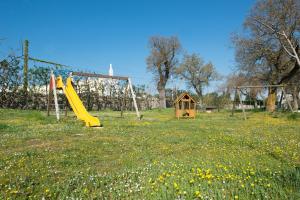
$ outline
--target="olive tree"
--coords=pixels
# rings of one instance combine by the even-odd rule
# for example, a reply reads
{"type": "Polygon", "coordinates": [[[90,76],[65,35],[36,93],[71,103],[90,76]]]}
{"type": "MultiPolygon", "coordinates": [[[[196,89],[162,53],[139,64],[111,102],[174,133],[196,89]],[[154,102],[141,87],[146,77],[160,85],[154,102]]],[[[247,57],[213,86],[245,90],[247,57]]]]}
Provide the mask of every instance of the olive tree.
{"type": "Polygon", "coordinates": [[[154,74],[154,78],[157,84],[157,89],[159,93],[160,108],[166,108],[166,102],[165,89],[166,85],[178,62],[177,57],[178,53],[180,52],[181,46],[178,38],[173,36],[171,37],[154,36],[149,39],[150,54],[147,58],[147,69],[154,74]]]}
{"type": "Polygon", "coordinates": [[[220,77],[216,70],[211,62],[205,63],[204,61],[199,55],[195,54],[190,54],[192,55],[185,54],[183,58],[183,60],[179,67],[176,69],[176,73],[181,77],[186,80],[188,86],[194,89],[200,101],[202,97],[203,93],[203,87],[208,86],[211,81],[218,80],[220,77]]]}
{"type": "MultiPolygon", "coordinates": [[[[262,84],[268,84],[273,85],[290,83],[289,82],[300,68],[299,63],[299,56],[300,14],[299,0],[259,0],[252,9],[244,24],[245,31],[245,35],[236,35],[233,40],[236,50],[236,59],[239,71],[245,74],[249,77],[259,79],[262,84]]],[[[267,110],[272,112],[275,108],[276,94],[276,88],[269,88],[268,91],[267,106],[267,110]]]]}

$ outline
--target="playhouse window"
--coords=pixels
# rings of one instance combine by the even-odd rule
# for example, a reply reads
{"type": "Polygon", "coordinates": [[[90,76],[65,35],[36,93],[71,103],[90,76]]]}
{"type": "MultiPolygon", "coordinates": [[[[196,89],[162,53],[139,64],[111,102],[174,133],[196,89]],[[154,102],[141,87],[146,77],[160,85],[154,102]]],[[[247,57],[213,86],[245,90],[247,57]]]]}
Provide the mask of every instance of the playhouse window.
{"type": "Polygon", "coordinates": [[[184,109],[189,109],[189,102],[185,101],[187,102],[184,102],[184,109]]]}

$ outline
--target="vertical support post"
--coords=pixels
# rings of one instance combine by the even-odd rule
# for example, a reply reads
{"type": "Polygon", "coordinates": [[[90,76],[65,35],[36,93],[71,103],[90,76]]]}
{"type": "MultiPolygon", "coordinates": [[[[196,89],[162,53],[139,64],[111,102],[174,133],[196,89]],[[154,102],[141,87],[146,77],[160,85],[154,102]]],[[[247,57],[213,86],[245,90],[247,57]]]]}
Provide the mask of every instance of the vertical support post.
{"type": "Polygon", "coordinates": [[[126,101],[127,93],[128,89],[127,91],[128,88],[125,88],[124,93],[122,100],[121,109],[121,117],[123,117],[123,113],[126,106],[126,101]]]}
{"type": "Polygon", "coordinates": [[[29,58],[28,54],[28,50],[29,42],[30,41],[26,40],[24,42],[24,59],[23,74],[23,89],[25,93],[26,94],[27,94],[28,84],[28,56],[29,58]]]}
{"type": "Polygon", "coordinates": [[[141,119],[139,111],[137,105],[136,101],[136,97],[132,87],[131,80],[132,79],[128,78],[128,82],[131,93],[133,100],[134,105],[136,112],[136,116],[137,114],[138,119],[141,119]]]}
{"type": "Polygon", "coordinates": [[[285,98],[292,113],[293,112],[294,112],[290,102],[288,98],[284,87],[283,86],[282,90],[285,98]]]}
{"type": "Polygon", "coordinates": [[[64,96],[65,108],[65,117],[69,116],[68,115],[68,112],[69,104],[66,96],[64,96]]]}
{"type": "Polygon", "coordinates": [[[278,103],[278,106],[281,110],[282,106],[283,95],[284,91],[283,93],[283,88],[281,88],[281,92],[280,99],[278,103]]]}
{"type": "Polygon", "coordinates": [[[232,117],[234,115],[235,107],[236,102],[235,102],[237,95],[237,88],[235,88],[234,98],[233,103],[231,115],[232,117]]]}
{"type": "Polygon", "coordinates": [[[52,91],[52,78],[50,74],[49,90],[48,91],[48,100],[47,104],[48,102],[47,107],[47,116],[50,116],[50,111],[51,105],[50,105],[52,101],[52,93],[51,95],[52,91]]]}
{"type": "Polygon", "coordinates": [[[56,114],[57,121],[59,121],[60,118],[59,113],[59,109],[57,97],[56,88],[56,82],[55,77],[52,71],[51,72],[51,78],[52,80],[51,79],[50,83],[52,82],[53,86],[52,84],[52,89],[54,97],[55,110],[56,114]]]}
{"type": "Polygon", "coordinates": [[[27,107],[28,101],[28,57],[29,59],[28,52],[28,48],[29,44],[28,40],[25,40],[24,43],[24,50],[23,48],[24,56],[24,61],[23,65],[24,63],[23,70],[23,94],[22,94],[23,96],[24,104],[23,106],[27,107]]]}
{"type": "Polygon", "coordinates": [[[240,95],[241,91],[239,90],[238,89],[238,93],[240,101],[242,107],[244,118],[245,121],[247,119],[244,107],[243,102],[242,104],[241,93],[240,95]]]}
{"type": "Polygon", "coordinates": [[[67,117],[67,111],[68,113],[67,109],[68,111],[68,106],[66,102],[65,107],[65,117],[67,117]]]}
{"type": "Polygon", "coordinates": [[[123,109],[124,105],[124,96],[121,100],[121,109],[120,116],[123,117],[123,111],[124,107],[123,109]]]}

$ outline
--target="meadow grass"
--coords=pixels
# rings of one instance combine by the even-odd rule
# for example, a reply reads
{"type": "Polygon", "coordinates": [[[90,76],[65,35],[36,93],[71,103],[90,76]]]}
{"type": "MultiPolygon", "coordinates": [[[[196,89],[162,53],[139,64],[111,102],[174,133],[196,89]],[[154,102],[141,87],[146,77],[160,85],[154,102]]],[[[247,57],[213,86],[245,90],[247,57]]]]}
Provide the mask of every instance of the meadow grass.
{"type": "Polygon", "coordinates": [[[88,128],[81,122],[76,120],[73,116],[66,117],[57,123],[54,116],[46,117],[46,112],[2,109],[0,115],[0,199],[156,199],[300,199],[300,119],[297,114],[279,113],[275,115],[264,112],[248,112],[248,120],[243,120],[242,113],[236,113],[232,118],[229,112],[209,113],[199,113],[195,119],[188,119],[176,120],[173,109],[144,111],[143,120],[137,121],[134,112],[127,112],[122,119],[119,112],[105,111],[92,113],[100,118],[104,126],[102,129],[88,128]]]}

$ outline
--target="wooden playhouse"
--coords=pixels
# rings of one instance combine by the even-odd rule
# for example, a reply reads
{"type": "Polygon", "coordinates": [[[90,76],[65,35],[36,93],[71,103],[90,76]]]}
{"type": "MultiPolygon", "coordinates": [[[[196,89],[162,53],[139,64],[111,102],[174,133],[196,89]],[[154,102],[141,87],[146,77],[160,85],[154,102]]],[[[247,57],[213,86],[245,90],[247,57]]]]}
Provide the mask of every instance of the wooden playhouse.
{"type": "Polygon", "coordinates": [[[196,114],[196,102],[187,92],[183,93],[179,96],[178,96],[174,102],[175,110],[175,115],[178,119],[181,118],[195,118],[196,114]]]}

